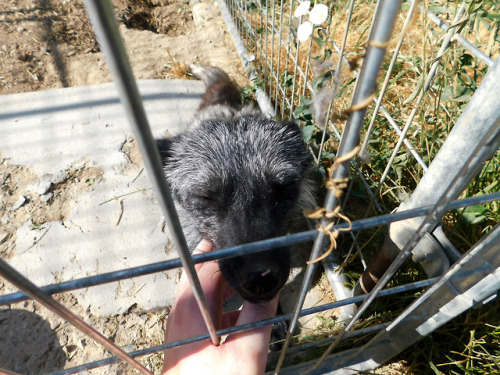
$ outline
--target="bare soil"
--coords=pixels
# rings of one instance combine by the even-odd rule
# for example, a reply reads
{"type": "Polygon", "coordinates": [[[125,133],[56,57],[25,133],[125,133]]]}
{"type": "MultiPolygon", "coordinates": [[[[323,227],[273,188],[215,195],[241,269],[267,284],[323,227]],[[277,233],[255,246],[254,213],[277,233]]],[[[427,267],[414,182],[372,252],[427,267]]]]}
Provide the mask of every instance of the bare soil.
{"type": "MultiPolygon", "coordinates": [[[[93,84],[112,81],[82,1],[20,0],[5,0],[0,3],[0,94],[14,93],[62,87],[93,84]]],[[[114,0],[116,14],[120,24],[120,30],[128,51],[136,79],[171,78],[185,77],[185,70],[180,69],[186,63],[202,63],[223,66],[229,69],[229,73],[240,83],[246,84],[246,76],[232,45],[230,37],[223,27],[222,18],[214,11],[217,7],[210,3],[211,12],[204,14],[195,26],[189,0],[114,0]]]]}
{"type": "MultiPolygon", "coordinates": [[[[96,84],[111,81],[111,76],[88,18],[82,0],[2,0],[0,4],[0,95],[72,86],[96,84]]],[[[242,86],[247,84],[246,75],[215,3],[199,1],[195,23],[189,0],[113,0],[121,34],[126,46],[135,77],[139,79],[186,78],[186,63],[202,63],[224,67],[233,78],[242,86]]],[[[0,307],[0,368],[27,374],[37,374],[75,366],[110,356],[105,350],[63,320],[36,303],[30,301],[0,307]]],[[[63,220],[79,193],[99,182],[102,170],[68,170],[52,193],[50,202],[42,202],[37,194],[27,197],[27,201],[16,210],[11,210],[17,196],[16,191],[26,191],[27,187],[37,182],[37,175],[28,166],[13,166],[2,160],[0,147],[0,218],[9,217],[0,224],[0,256],[7,260],[15,246],[15,231],[30,219],[35,230],[50,220],[63,220]]],[[[136,312],[133,308],[125,314],[109,317],[94,316],[90,311],[85,311],[70,293],[54,297],[128,352],[163,343],[164,325],[168,311],[157,313],[136,312]]],[[[115,374],[137,373],[123,363],[92,371],[92,373],[115,374]]],[[[161,353],[140,359],[143,364],[156,373],[160,372],[163,359],[161,353]]],[[[0,278],[0,295],[9,285],[0,278]]]]}

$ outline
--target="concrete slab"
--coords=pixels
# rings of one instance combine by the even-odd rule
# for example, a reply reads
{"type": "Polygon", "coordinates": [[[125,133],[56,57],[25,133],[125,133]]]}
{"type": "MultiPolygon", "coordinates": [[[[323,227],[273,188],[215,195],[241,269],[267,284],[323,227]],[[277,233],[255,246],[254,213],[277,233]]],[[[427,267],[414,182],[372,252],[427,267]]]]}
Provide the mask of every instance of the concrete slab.
{"type": "MultiPolygon", "coordinates": [[[[15,233],[9,233],[15,241],[15,245],[6,257],[9,263],[39,285],[43,285],[165,260],[177,256],[167,245],[169,240],[158,224],[162,217],[148,178],[116,91],[113,83],[98,86],[76,87],[39,92],[0,96],[0,156],[8,166],[27,166],[35,176],[35,182],[15,193],[22,197],[30,197],[24,205],[37,201],[49,210],[58,203],[62,219],[46,222],[35,228],[31,218],[15,226],[15,233]],[[59,202],[64,184],[79,187],[67,202],[59,202]]],[[[90,288],[74,293],[83,306],[100,315],[112,315],[122,313],[135,304],[142,310],[153,310],[168,306],[173,300],[178,270],[90,288]]],[[[198,105],[203,89],[202,82],[183,80],[149,80],[138,82],[153,133],[157,137],[180,131],[193,115],[198,105]]],[[[2,222],[9,223],[12,219],[4,216],[2,222]]]]}

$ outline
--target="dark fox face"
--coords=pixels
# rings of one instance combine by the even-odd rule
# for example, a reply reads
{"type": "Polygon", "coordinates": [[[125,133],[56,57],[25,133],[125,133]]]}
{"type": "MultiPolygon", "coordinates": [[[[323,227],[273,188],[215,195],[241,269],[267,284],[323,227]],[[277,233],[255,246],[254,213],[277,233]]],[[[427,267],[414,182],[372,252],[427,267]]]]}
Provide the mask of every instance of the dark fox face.
{"type": "MultiPolygon", "coordinates": [[[[165,164],[166,175],[176,201],[189,216],[201,236],[211,241],[215,249],[223,248],[252,242],[286,234],[290,229],[291,222],[302,216],[303,207],[300,203],[310,165],[310,161],[298,127],[294,124],[281,124],[258,116],[248,116],[229,121],[213,120],[202,122],[200,126],[176,137],[157,141],[165,164]]],[[[219,261],[221,271],[228,282],[243,298],[252,302],[264,302],[274,297],[286,282],[290,269],[290,252],[288,248],[280,248],[251,255],[235,257],[219,261]]]]}

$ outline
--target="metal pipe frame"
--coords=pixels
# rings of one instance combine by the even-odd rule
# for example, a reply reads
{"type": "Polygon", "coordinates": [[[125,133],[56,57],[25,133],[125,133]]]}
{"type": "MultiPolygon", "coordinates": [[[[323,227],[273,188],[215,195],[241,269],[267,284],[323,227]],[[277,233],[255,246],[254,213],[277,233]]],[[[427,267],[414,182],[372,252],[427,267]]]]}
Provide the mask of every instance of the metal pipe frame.
{"type": "MultiPolygon", "coordinates": [[[[480,49],[470,42],[460,34],[454,34],[456,35],[452,38],[457,41],[466,49],[483,62],[490,68],[493,64],[493,59],[488,56],[480,49]]],[[[450,26],[442,20],[434,13],[432,11],[428,10],[426,14],[429,19],[437,26],[447,32],[450,26]]],[[[413,3],[416,1],[414,0],[404,0],[413,3]]],[[[422,9],[422,4],[418,4],[419,8],[422,9]]]]}
{"type": "Polygon", "coordinates": [[[59,316],[71,324],[80,331],[100,344],[143,374],[153,374],[124,351],[70,310],[43,291],[27,278],[21,274],[6,262],[0,258],[0,275],[6,280],[24,292],[39,303],[59,316]]]}
{"type": "MultiPolygon", "coordinates": [[[[400,6],[400,0],[385,0],[381,6],[380,15],[373,30],[372,44],[368,49],[353,97],[352,106],[358,105],[370,97],[375,90],[377,75],[385,55],[385,48],[380,48],[379,46],[388,44],[400,6]]],[[[282,352],[274,373],[278,373],[283,363],[286,351],[291,341],[292,336],[297,324],[299,315],[304,303],[306,294],[310,287],[317,263],[313,262],[324,250],[326,235],[322,232],[318,232],[310,257],[311,262],[307,265],[299,296],[283,347],[282,352]]],[[[337,158],[348,154],[358,145],[360,133],[367,107],[351,112],[346,123],[337,153],[337,158]]],[[[342,179],[348,176],[350,160],[340,164],[333,174],[333,179],[342,179]]],[[[338,197],[330,190],[325,199],[324,207],[331,212],[338,204],[338,197]]],[[[328,223],[328,219],[322,219],[321,224],[324,228],[328,223]]]]}
{"type": "MultiPolygon", "coordinates": [[[[201,341],[210,339],[209,335],[205,334],[187,339],[155,346],[130,352],[128,355],[133,358],[154,354],[168,349],[201,341]]],[[[440,280],[439,278],[432,278],[382,290],[378,297],[379,298],[400,294],[412,291],[421,290],[432,286],[440,280]]],[[[302,310],[299,317],[306,316],[352,304],[360,303],[367,299],[367,295],[351,297],[342,300],[302,310]]],[[[267,325],[289,320],[292,314],[287,314],[280,316],[217,331],[219,336],[227,335],[233,333],[253,329],[267,325]]],[[[56,375],[71,374],[112,364],[120,361],[120,357],[112,357],[92,362],[66,369],[51,372],[50,375],[56,375]]],[[[355,337],[377,332],[388,327],[392,323],[386,323],[350,332],[345,335],[345,340],[355,337]]],[[[323,345],[329,343],[337,337],[335,336],[329,338],[288,348],[287,354],[291,354],[312,348],[317,345],[323,345]]],[[[452,276],[452,279],[468,277],[472,275],[481,275],[490,268],[478,266],[477,268],[461,271],[452,276]]]]}
{"type": "MultiPolygon", "coordinates": [[[[363,347],[342,357],[341,366],[351,366],[354,359],[358,360],[365,353],[380,353],[380,340],[394,340],[397,332],[408,332],[409,323],[415,332],[409,345],[446,322],[452,317],[473,305],[473,301],[484,300],[500,287],[500,266],[499,261],[500,225],[472,249],[442,278],[435,278],[385,290],[381,289],[409,255],[418,241],[428,229],[433,227],[447,209],[453,209],[500,199],[499,193],[453,201],[455,191],[464,185],[478,170],[485,154],[497,150],[499,140],[500,116],[494,118],[472,154],[434,205],[409,209],[399,212],[353,222],[351,232],[425,215],[420,226],[372,292],[368,295],[346,298],[340,301],[309,309],[301,310],[304,296],[309,286],[312,266],[307,268],[299,300],[294,313],[224,330],[216,331],[206,306],[206,302],[193,265],[201,262],[269,250],[278,246],[316,240],[311,259],[316,258],[323,247],[323,238],[314,230],[198,255],[192,257],[184,238],[156,148],[147,146],[154,144],[142,104],[109,1],[86,0],[86,6],[120,92],[123,103],[140,147],[168,225],[181,258],[42,287],[38,287],[0,259],[0,274],[24,291],[0,296],[0,305],[34,298],[119,356],[56,372],[61,375],[110,364],[123,359],[143,373],[151,373],[133,358],[193,342],[210,339],[217,346],[219,336],[291,319],[293,328],[298,317],[361,302],[360,308],[348,326],[338,336],[285,351],[287,344],[278,359],[281,364],[286,353],[304,350],[313,345],[332,343],[321,359],[309,371],[322,371],[321,360],[334,358],[329,354],[343,338],[381,330],[378,334],[363,347]],[[50,297],[53,294],[184,266],[207,325],[208,334],[127,354],[50,297]],[[364,330],[348,332],[354,323],[374,299],[383,296],[433,285],[431,289],[415,302],[394,322],[364,330]],[[449,299],[447,312],[442,309],[432,315],[427,312],[429,307],[437,306],[431,299],[442,299],[444,288],[448,288],[452,282],[455,298],[449,299]]],[[[342,137],[338,156],[349,151],[359,140],[359,129],[365,110],[352,113],[342,137]]],[[[356,89],[352,103],[359,102],[370,94],[373,83],[368,78],[376,77],[379,63],[370,63],[371,72],[365,74],[362,69],[358,82],[367,85],[356,89]]],[[[500,61],[495,63],[479,49],[458,34],[454,38],[494,70],[500,70],[500,61]]],[[[285,99],[285,91],[279,83],[279,72],[274,72],[272,58],[269,64],[263,44],[256,41],[272,79],[276,81],[276,100],[280,91],[285,99]]],[[[392,21],[382,20],[383,36],[374,28],[374,39],[384,44],[392,21]]],[[[381,15],[391,18],[398,13],[398,0],[385,0],[385,5],[392,9],[383,11],[381,15]]],[[[310,84],[288,45],[285,48],[295,64],[294,79],[298,73],[304,78],[306,86],[310,84]]],[[[429,11],[428,17],[445,31],[450,28],[429,11]]],[[[346,176],[349,170],[347,162],[337,172],[336,177],[346,176]]],[[[336,198],[327,196],[326,207],[335,207],[336,198]]],[[[269,26],[269,16],[266,12],[266,27],[276,31],[274,23],[269,26]]],[[[240,18],[238,30],[243,31],[247,25],[240,18]]],[[[347,224],[339,224],[332,229],[345,229],[347,224]]],[[[281,53],[282,31],[280,24],[279,39],[281,53]]],[[[241,13],[247,11],[237,2],[241,13]]],[[[377,51],[379,56],[373,59],[380,60],[382,51],[377,51]]],[[[250,27],[245,36],[253,35],[250,27]]],[[[276,19],[274,3],[272,20],[276,19]]],[[[291,327],[288,337],[294,331],[291,327]]],[[[275,373],[281,368],[278,364],[275,373]]]]}
{"type": "Polygon", "coordinates": [[[414,344],[433,331],[468,309],[488,301],[495,295],[500,288],[500,225],[498,225],[462,257],[443,277],[416,300],[396,319],[386,327],[380,330],[369,342],[358,348],[334,354],[327,357],[322,365],[318,365],[313,371],[307,372],[314,363],[313,361],[290,367],[284,374],[291,373],[302,373],[340,375],[349,375],[372,370],[390,359],[403,350],[414,344]],[[461,272],[473,269],[480,264],[483,271],[472,275],[457,276],[461,272]]]}
{"type": "MultiPolygon", "coordinates": [[[[64,292],[86,288],[103,284],[170,270],[183,266],[180,258],[174,259],[96,275],[39,287],[42,292],[52,295],[64,292]]],[[[191,261],[195,264],[237,256],[253,254],[279,247],[289,246],[314,240],[317,230],[302,232],[242,245],[201,254],[193,255],[191,261]]],[[[352,232],[375,227],[388,225],[395,222],[409,219],[424,215],[429,212],[432,206],[426,206],[397,212],[393,214],[381,215],[352,222],[352,232]]],[[[452,201],[447,209],[452,210],[495,201],[500,201],[500,192],[452,201]]],[[[30,299],[29,295],[23,292],[16,292],[0,296],[0,306],[24,301],[30,299]]],[[[331,230],[346,229],[346,224],[338,224],[331,230]]]]}
{"type": "MultiPolygon", "coordinates": [[[[272,34],[278,34],[279,46],[279,56],[280,56],[282,43],[287,56],[298,69],[297,70],[304,81],[304,91],[306,87],[310,93],[314,91],[310,81],[307,78],[307,70],[305,73],[298,64],[298,61],[290,45],[290,41],[286,43],[282,35],[282,31],[283,21],[281,16],[279,30],[277,30],[274,24],[270,27],[272,34]]],[[[236,28],[224,0],[218,0],[221,12],[245,67],[248,54],[243,42],[238,34],[233,33],[238,28],[236,28]]],[[[286,91],[279,82],[279,77],[280,65],[278,65],[275,73],[270,62],[264,58],[264,65],[269,68],[270,79],[276,81],[275,104],[273,115],[277,114],[278,98],[278,91],[281,95],[282,101],[282,107],[285,103],[288,109],[292,109],[292,103],[286,95],[286,91]]],[[[383,105],[380,105],[380,109],[397,134],[402,138],[405,145],[410,151],[424,171],[427,169],[427,165],[416,151],[411,143],[402,133],[395,121],[383,105]]],[[[239,3],[236,5],[242,18],[240,21],[244,28],[248,29],[248,35],[255,38],[255,44],[262,55],[265,54],[263,46],[257,39],[255,32],[247,18],[243,16],[244,12],[239,3]]],[[[271,113],[269,110],[268,99],[261,88],[256,87],[256,96],[263,113],[271,113]]],[[[358,168],[354,160],[354,165],[357,172],[370,197],[373,201],[378,211],[381,211],[375,196],[371,190],[365,177],[358,168]]],[[[332,41],[333,46],[342,57],[339,61],[339,65],[336,71],[338,76],[341,68],[340,63],[342,60],[347,67],[350,63],[344,53],[344,47],[340,48],[332,41]]],[[[330,119],[328,119],[328,125],[333,130],[336,137],[340,140],[341,136],[340,132],[330,119]]],[[[257,66],[248,74],[253,80],[256,76],[257,66]]],[[[261,16],[264,12],[260,3],[259,4],[261,16]]],[[[350,7],[351,13],[355,2],[353,0],[350,7]]],[[[288,25],[288,29],[294,27],[291,22],[288,25]]],[[[283,2],[281,5],[281,14],[283,11],[283,2]]],[[[359,71],[352,71],[357,76],[359,71]]],[[[347,37],[347,31],[344,40],[344,45],[347,37]]],[[[329,133],[326,126],[324,132],[329,133]]],[[[290,21],[293,14],[290,11],[290,21]]],[[[373,101],[378,102],[376,98],[373,101]]]]}
{"type": "MultiPolygon", "coordinates": [[[[449,194],[453,197],[458,197],[466,187],[479,172],[484,162],[492,157],[500,146],[500,135],[488,147],[476,148],[482,140],[482,135],[495,128],[500,120],[500,108],[497,97],[490,94],[494,92],[500,92],[500,60],[496,60],[483,79],[481,84],[469,102],[427,171],[408,201],[400,206],[402,210],[430,203],[435,204],[442,195],[449,194]],[[474,151],[480,161],[474,167],[469,169],[461,184],[453,186],[453,190],[448,190],[449,183],[456,175],[462,171],[474,151]],[[445,168],[453,163],[454,168],[445,168]]],[[[356,292],[369,291],[372,284],[372,277],[378,278],[383,270],[382,264],[387,263],[397,255],[398,251],[402,249],[423,220],[417,218],[389,226],[389,233],[379,253],[362,275],[360,282],[356,288],[356,292]]],[[[438,236],[426,236],[413,251],[413,260],[421,263],[429,277],[433,277],[444,274],[450,266],[459,256],[455,249],[447,241],[442,232],[437,232],[438,236]]]]}
{"type": "MultiPolygon", "coordinates": [[[[431,12],[427,12],[432,21],[437,24],[441,27],[447,32],[448,36],[441,49],[438,55],[439,58],[447,47],[447,44],[452,40],[456,40],[460,42],[466,48],[472,49],[472,53],[477,57],[481,59],[488,65],[491,66],[492,62],[485,54],[470,43],[466,41],[463,37],[458,34],[453,34],[453,28],[450,28],[431,12]]],[[[400,141],[407,144],[406,133],[405,129],[401,132],[398,127],[393,125],[396,130],[397,130],[400,137],[400,141]]],[[[416,152],[412,152],[412,153],[425,171],[427,167],[423,161],[416,152]]],[[[433,76],[437,68],[438,63],[435,62],[431,72],[430,76],[433,76]]],[[[428,79],[425,85],[427,89],[429,87],[430,79],[428,79]]],[[[387,111],[381,106],[382,113],[386,115],[387,111]]],[[[478,166],[482,163],[478,162],[477,161],[476,165],[478,166]]],[[[389,119],[393,119],[389,116],[385,116],[389,119]]],[[[387,168],[390,168],[391,164],[390,162],[387,168]]],[[[493,151],[496,146],[492,146],[493,151]]],[[[380,104],[376,100],[377,105],[380,104]]],[[[411,146],[409,149],[413,151],[411,146]]],[[[293,61],[293,54],[291,56],[293,61]]],[[[295,61],[296,65],[298,63],[295,61]]],[[[388,121],[392,124],[390,120],[388,121]]],[[[281,32],[280,37],[281,39],[281,32]]],[[[281,25],[280,28],[281,31],[281,25]]]]}
{"type": "Polygon", "coordinates": [[[214,345],[219,345],[219,339],[216,334],[216,330],[208,309],[205,297],[191,259],[191,255],[180,224],[165,176],[160,157],[153,138],[139,92],[132,72],[124,45],[119,33],[117,22],[114,15],[112,5],[109,0],[84,0],[95,31],[105,55],[126,112],[128,118],[140,148],[143,159],[154,188],[166,222],[183,264],[184,271],[193,289],[193,292],[214,345]]]}
{"type": "Polygon", "coordinates": [[[447,185],[444,193],[435,204],[431,210],[421,223],[417,230],[413,233],[406,243],[404,247],[384,273],[374,288],[368,295],[369,296],[361,305],[355,315],[343,331],[324,353],[311,370],[312,372],[319,367],[322,362],[335,348],[344,334],[352,328],[354,324],[373,301],[377,295],[411,254],[413,250],[418,243],[431,229],[436,227],[446,211],[444,207],[452,200],[456,186],[462,186],[467,179],[471,170],[476,170],[478,165],[482,163],[483,149],[489,149],[495,146],[500,138],[500,117],[494,125],[489,128],[487,133],[483,134],[473,151],[459,171],[447,185]]]}

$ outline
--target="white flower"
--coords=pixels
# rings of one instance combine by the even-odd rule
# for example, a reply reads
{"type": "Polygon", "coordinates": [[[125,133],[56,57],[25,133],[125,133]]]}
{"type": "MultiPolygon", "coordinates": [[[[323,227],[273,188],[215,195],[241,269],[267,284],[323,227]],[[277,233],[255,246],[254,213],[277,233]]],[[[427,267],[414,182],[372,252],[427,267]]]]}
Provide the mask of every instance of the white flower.
{"type": "Polygon", "coordinates": [[[311,35],[313,31],[314,27],[313,25],[320,25],[327,19],[328,15],[328,6],[323,4],[318,4],[314,5],[313,9],[309,12],[310,5],[310,1],[302,1],[296,9],[294,13],[294,17],[301,17],[309,14],[309,21],[305,22],[298,26],[297,33],[297,39],[301,42],[305,42],[311,35]]]}
{"type": "Polygon", "coordinates": [[[309,14],[309,18],[311,22],[315,25],[319,25],[321,24],[327,19],[328,15],[328,6],[323,4],[316,4],[310,12],[309,14]]]}
{"type": "Polygon", "coordinates": [[[296,9],[294,13],[295,18],[296,17],[300,17],[305,15],[308,13],[310,5],[310,1],[305,1],[301,3],[300,3],[298,7],[296,9]]]}
{"type": "Polygon", "coordinates": [[[300,24],[297,30],[297,37],[300,42],[304,42],[309,38],[313,31],[313,26],[311,22],[307,21],[301,24],[300,24]]]}

